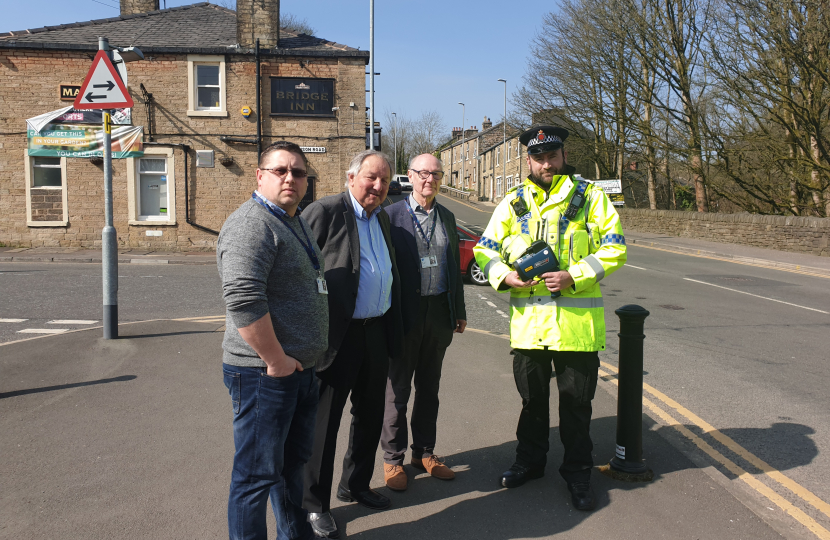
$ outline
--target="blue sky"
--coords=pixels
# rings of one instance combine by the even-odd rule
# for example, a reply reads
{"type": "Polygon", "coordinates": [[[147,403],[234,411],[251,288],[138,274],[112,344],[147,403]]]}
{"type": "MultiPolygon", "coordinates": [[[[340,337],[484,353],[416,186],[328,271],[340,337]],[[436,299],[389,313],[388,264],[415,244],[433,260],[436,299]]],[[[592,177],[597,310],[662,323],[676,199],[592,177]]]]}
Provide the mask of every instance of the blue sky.
{"type": "MultiPolygon", "coordinates": [[[[519,86],[524,75],[530,41],[539,26],[539,15],[556,8],[556,1],[528,0],[513,2],[490,0],[422,0],[418,2],[395,0],[375,0],[375,71],[382,74],[375,78],[375,98],[376,120],[381,120],[386,109],[413,118],[428,110],[439,111],[448,129],[462,124],[462,108],[457,102],[466,103],[466,126],[481,126],[484,115],[498,122],[503,112],[503,84],[496,80],[504,77],[508,82],[508,109],[513,91],[519,86]]],[[[367,50],[369,46],[369,0],[282,0],[281,10],[306,19],[322,38],[367,50]]],[[[1,32],[116,16],[119,10],[104,4],[117,5],[118,0],[77,0],[70,2],[55,0],[29,0],[25,2],[4,1],[1,32]]],[[[166,0],[167,8],[194,3],[190,0],[166,0]]]]}

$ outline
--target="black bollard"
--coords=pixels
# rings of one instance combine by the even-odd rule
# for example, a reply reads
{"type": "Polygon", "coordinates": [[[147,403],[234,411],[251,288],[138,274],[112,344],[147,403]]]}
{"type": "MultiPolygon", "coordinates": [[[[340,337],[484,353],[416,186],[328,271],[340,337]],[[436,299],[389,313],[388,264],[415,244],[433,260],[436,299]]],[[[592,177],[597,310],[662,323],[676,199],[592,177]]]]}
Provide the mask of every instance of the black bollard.
{"type": "Polygon", "coordinates": [[[633,476],[630,480],[650,480],[654,475],[642,461],[642,415],[643,381],[643,357],[644,321],[650,312],[638,305],[626,305],[614,311],[620,319],[619,346],[618,398],[618,408],[615,457],[609,463],[611,470],[633,476]]]}

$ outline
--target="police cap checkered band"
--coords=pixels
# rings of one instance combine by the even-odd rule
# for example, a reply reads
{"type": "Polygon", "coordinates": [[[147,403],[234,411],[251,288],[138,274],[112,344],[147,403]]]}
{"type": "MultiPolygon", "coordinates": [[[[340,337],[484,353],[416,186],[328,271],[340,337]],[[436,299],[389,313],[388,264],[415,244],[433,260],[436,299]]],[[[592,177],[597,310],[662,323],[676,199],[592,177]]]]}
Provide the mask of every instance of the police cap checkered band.
{"type": "Polygon", "coordinates": [[[520,143],[526,146],[529,154],[533,154],[542,153],[555,150],[562,147],[569,134],[567,130],[559,127],[546,125],[534,125],[520,135],[519,139],[520,143]]]}

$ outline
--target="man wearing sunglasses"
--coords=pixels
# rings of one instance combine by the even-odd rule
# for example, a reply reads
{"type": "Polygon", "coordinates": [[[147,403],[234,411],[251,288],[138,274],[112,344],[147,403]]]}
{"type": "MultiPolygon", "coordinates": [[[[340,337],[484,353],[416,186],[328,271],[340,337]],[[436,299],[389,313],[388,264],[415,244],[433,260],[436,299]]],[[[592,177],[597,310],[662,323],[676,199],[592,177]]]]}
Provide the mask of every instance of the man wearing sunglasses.
{"type": "Polygon", "coordinates": [[[227,311],[223,361],[224,382],[229,391],[233,408],[233,427],[235,450],[228,505],[229,538],[234,539],[267,539],[266,516],[269,495],[275,515],[280,538],[309,539],[313,534],[302,505],[304,467],[310,456],[318,397],[315,367],[324,357],[327,347],[329,318],[323,256],[314,241],[310,226],[299,214],[298,206],[307,189],[307,162],[300,146],[280,140],[269,146],[260,156],[256,191],[223,224],[217,244],[217,259],[227,311]]]}
{"type": "Polygon", "coordinates": [[[390,218],[392,241],[396,253],[401,280],[401,309],[405,332],[401,356],[391,361],[387,385],[383,432],[381,442],[384,453],[384,475],[387,488],[400,491],[406,490],[408,481],[403,465],[408,442],[407,409],[414,377],[415,395],[411,417],[412,437],[412,466],[442,480],[451,480],[456,475],[435,453],[439,401],[438,396],[443,359],[454,333],[462,333],[466,325],[466,313],[459,259],[459,242],[454,215],[435,200],[443,174],[441,161],[429,154],[422,154],[411,159],[408,174],[413,190],[409,197],[386,208],[390,218]]]}

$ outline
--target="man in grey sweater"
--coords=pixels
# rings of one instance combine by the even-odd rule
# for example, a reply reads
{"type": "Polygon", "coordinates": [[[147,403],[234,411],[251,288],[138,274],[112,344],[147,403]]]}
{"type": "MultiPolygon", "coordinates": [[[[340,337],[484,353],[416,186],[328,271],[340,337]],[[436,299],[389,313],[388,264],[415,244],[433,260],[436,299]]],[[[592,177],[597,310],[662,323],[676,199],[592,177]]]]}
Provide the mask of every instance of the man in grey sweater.
{"type": "Polygon", "coordinates": [[[318,400],[318,386],[313,369],[328,349],[328,305],[322,255],[311,234],[309,226],[298,212],[298,206],[307,189],[307,161],[300,147],[293,143],[279,141],[269,146],[261,155],[256,173],[258,190],[224,222],[217,245],[217,260],[227,312],[223,362],[224,381],[232,400],[235,452],[228,506],[229,539],[267,539],[266,514],[269,494],[277,522],[278,538],[307,539],[314,536],[302,507],[304,467],[311,453],[318,400]]]}

